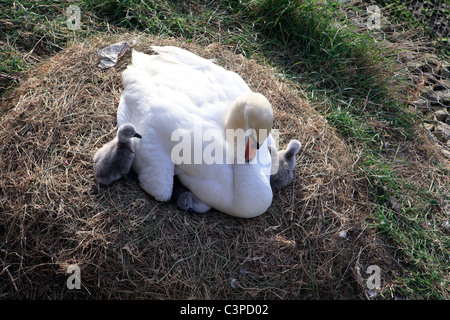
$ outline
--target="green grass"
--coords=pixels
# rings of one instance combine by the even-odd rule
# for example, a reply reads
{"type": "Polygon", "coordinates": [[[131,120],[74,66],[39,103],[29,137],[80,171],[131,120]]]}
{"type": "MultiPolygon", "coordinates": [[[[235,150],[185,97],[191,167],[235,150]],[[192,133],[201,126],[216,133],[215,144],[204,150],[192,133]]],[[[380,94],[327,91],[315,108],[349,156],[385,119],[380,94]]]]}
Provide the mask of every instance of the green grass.
{"type": "MultiPolygon", "coordinates": [[[[396,90],[402,85],[401,78],[393,76],[396,67],[393,62],[394,53],[374,41],[369,32],[363,32],[344,19],[336,4],[310,0],[263,0],[243,1],[233,0],[205,2],[156,0],[152,1],[128,0],[124,1],[98,0],[59,2],[22,0],[24,1],[0,1],[0,73],[9,76],[0,78],[0,94],[6,95],[18,84],[17,80],[36,64],[72,44],[102,32],[118,32],[136,31],[170,37],[180,37],[206,45],[217,42],[230,46],[238,53],[276,67],[288,79],[300,87],[306,95],[355,152],[359,169],[356,174],[367,184],[370,198],[375,208],[374,216],[369,219],[370,225],[390,243],[396,259],[403,269],[397,276],[394,290],[412,298],[450,298],[448,278],[449,238],[439,226],[441,214],[438,209],[438,199],[443,196],[443,189],[418,189],[404,180],[398,163],[390,161],[394,152],[414,137],[414,118],[405,112],[405,108],[395,95],[396,90]],[[79,5],[82,13],[82,28],[75,31],[67,29],[65,11],[70,3],[79,5]],[[404,205],[400,213],[391,209],[389,201],[390,197],[401,199],[404,205]]],[[[414,165],[404,158],[401,166],[408,168],[414,165]]]]}
{"type": "Polygon", "coordinates": [[[408,208],[399,213],[379,206],[377,213],[373,216],[376,222],[376,227],[382,234],[388,238],[393,239],[399,246],[394,249],[398,261],[401,261],[405,269],[404,274],[398,276],[398,281],[406,284],[399,287],[400,291],[411,299],[428,299],[433,298],[438,299],[446,295],[445,290],[449,287],[448,270],[448,257],[450,253],[449,248],[450,243],[448,239],[442,238],[440,231],[441,227],[440,222],[435,219],[429,209],[421,211],[426,208],[408,208]]]}
{"type": "Polygon", "coordinates": [[[396,261],[403,267],[403,272],[397,275],[397,280],[400,285],[393,290],[402,296],[412,299],[436,299],[448,297],[449,277],[450,239],[443,229],[443,224],[446,216],[440,210],[439,197],[444,195],[445,191],[430,183],[429,188],[419,187],[415,184],[405,180],[401,173],[403,169],[413,170],[414,164],[408,162],[404,158],[395,162],[391,162],[381,155],[373,154],[365,157],[361,167],[370,183],[375,207],[374,215],[370,218],[372,227],[379,231],[385,238],[389,239],[396,261]],[[395,201],[400,205],[395,208],[391,201],[395,201]]]}
{"type": "MultiPolygon", "coordinates": [[[[438,53],[444,58],[450,58],[450,53],[449,38],[444,36],[439,38],[433,30],[428,24],[428,21],[422,21],[417,17],[414,16],[409,10],[405,2],[400,0],[375,0],[382,7],[389,6],[389,12],[391,20],[401,24],[405,24],[421,30],[432,39],[436,41],[436,46],[438,53]]],[[[431,20],[432,12],[437,4],[445,4],[450,7],[450,0],[445,0],[437,1],[424,0],[423,3],[429,4],[429,8],[422,7],[421,11],[425,16],[426,18],[431,20]]],[[[442,13],[442,17],[450,17],[450,10],[441,7],[442,13]]]]}

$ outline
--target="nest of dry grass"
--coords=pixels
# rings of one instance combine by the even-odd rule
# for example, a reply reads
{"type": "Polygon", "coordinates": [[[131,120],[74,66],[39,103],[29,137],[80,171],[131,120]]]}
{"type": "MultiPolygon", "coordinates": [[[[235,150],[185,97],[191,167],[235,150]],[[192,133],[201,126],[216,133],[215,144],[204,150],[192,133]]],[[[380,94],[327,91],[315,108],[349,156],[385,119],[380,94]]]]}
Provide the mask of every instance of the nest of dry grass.
{"type": "Polygon", "coordinates": [[[130,52],[126,54],[115,68],[103,71],[97,67],[97,49],[115,42],[136,39],[136,34],[93,39],[85,43],[75,45],[38,66],[13,94],[10,105],[3,107],[0,132],[0,274],[3,279],[0,289],[1,297],[36,299],[88,298],[215,299],[293,299],[365,298],[365,281],[360,274],[376,259],[380,259],[379,244],[361,222],[369,210],[364,194],[364,186],[353,173],[353,163],[346,146],[313,108],[300,97],[297,89],[277,77],[275,70],[257,64],[217,44],[205,48],[180,40],[161,39],[148,36],[140,38],[135,49],[150,53],[149,45],[176,45],[190,50],[206,58],[215,58],[219,64],[240,74],[253,90],[263,93],[274,105],[275,127],[281,131],[280,144],[283,148],[291,138],[298,138],[304,146],[297,157],[296,178],[292,183],[274,195],[273,204],[264,215],[251,220],[237,219],[215,211],[202,215],[188,215],[171,204],[158,202],[145,193],[137,183],[119,181],[108,187],[99,188],[93,177],[93,155],[95,150],[114,136],[116,129],[116,111],[122,89],[121,72],[130,62],[130,52]],[[80,266],[82,287],[79,291],[66,288],[67,267],[72,264],[80,266]]]}

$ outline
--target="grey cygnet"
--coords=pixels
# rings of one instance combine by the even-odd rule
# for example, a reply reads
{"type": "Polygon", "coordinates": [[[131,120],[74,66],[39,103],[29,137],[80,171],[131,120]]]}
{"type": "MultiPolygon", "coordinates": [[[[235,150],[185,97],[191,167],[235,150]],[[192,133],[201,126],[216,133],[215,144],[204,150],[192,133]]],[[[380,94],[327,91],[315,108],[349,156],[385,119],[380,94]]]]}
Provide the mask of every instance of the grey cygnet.
{"type": "Polygon", "coordinates": [[[94,175],[96,180],[103,185],[107,185],[129,173],[135,155],[134,154],[135,148],[133,138],[142,138],[142,136],[136,132],[136,129],[134,125],[130,123],[125,123],[119,127],[116,137],[111,141],[107,143],[95,153],[94,157],[95,167],[95,171],[94,175]]]}
{"type": "Polygon", "coordinates": [[[178,180],[177,175],[174,178],[174,183],[172,195],[172,201],[176,203],[179,208],[186,211],[190,213],[204,213],[210,210],[211,208],[210,206],[202,201],[197,197],[186,187],[178,180]]]}
{"type": "Polygon", "coordinates": [[[295,156],[300,150],[301,144],[298,140],[294,139],[289,142],[287,149],[277,152],[276,148],[272,146],[269,146],[269,150],[271,154],[273,162],[278,160],[278,169],[275,174],[271,175],[270,179],[270,183],[273,191],[277,191],[287,185],[294,177],[294,172],[296,160],[295,156]]]}

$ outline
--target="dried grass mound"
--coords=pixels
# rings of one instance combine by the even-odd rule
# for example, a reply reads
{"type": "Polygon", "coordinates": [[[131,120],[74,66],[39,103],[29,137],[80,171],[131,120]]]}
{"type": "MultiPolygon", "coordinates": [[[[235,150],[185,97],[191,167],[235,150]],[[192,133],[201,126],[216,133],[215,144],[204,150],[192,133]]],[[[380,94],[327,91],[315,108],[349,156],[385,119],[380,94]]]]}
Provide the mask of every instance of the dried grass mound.
{"type": "Polygon", "coordinates": [[[257,64],[219,45],[201,47],[189,42],[141,36],[135,49],[150,53],[149,45],[178,45],[207,58],[215,58],[217,63],[240,74],[254,91],[263,93],[274,105],[275,127],[280,130],[280,145],[284,148],[291,138],[298,138],[304,146],[297,157],[296,178],[292,183],[274,195],[274,202],[268,211],[260,217],[248,220],[234,218],[215,211],[202,215],[188,215],[171,204],[157,202],[142,190],[138,183],[119,181],[108,187],[98,187],[94,181],[92,158],[95,150],[114,136],[116,129],[116,111],[122,90],[121,71],[130,63],[131,53],[127,52],[116,67],[103,71],[98,68],[97,48],[124,40],[131,41],[138,36],[130,35],[106,36],[75,45],[38,66],[11,96],[12,105],[2,106],[0,137],[0,275],[0,296],[4,298],[53,299],[121,299],[125,298],[176,299],[295,299],[364,298],[364,281],[359,270],[369,265],[378,244],[366,240],[369,236],[359,220],[368,213],[364,193],[352,171],[353,163],[346,146],[290,84],[281,80],[272,69],[257,64]],[[81,290],[68,290],[66,269],[71,263],[80,266],[81,290]]]}

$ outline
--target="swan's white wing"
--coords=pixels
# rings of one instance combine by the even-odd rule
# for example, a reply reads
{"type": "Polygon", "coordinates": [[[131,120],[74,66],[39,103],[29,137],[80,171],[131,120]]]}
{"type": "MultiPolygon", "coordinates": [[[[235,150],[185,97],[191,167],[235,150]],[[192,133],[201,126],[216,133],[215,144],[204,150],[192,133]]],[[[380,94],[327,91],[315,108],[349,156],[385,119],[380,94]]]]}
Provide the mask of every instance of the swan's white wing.
{"type": "MultiPolygon", "coordinates": [[[[175,91],[184,93],[192,101],[192,105],[200,109],[208,110],[200,115],[204,118],[210,120],[223,122],[225,114],[229,109],[234,101],[238,96],[251,90],[239,75],[233,72],[228,71],[209,60],[204,59],[188,51],[175,47],[157,47],[155,46],[151,48],[159,54],[150,56],[139,52],[133,51],[133,66],[141,70],[145,70],[148,75],[152,77],[152,81],[175,91]]],[[[197,114],[200,110],[186,110],[197,114]]]]}
{"type": "Polygon", "coordinates": [[[134,123],[137,132],[143,137],[135,144],[135,159],[133,163],[133,167],[139,177],[142,187],[151,195],[156,199],[160,201],[166,201],[170,199],[172,192],[173,183],[174,165],[171,160],[170,154],[167,150],[164,136],[152,125],[155,114],[147,108],[149,105],[148,97],[145,90],[137,82],[128,85],[124,90],[120,100],[117,116],[119,126],[127,122],[134,123]]]}

